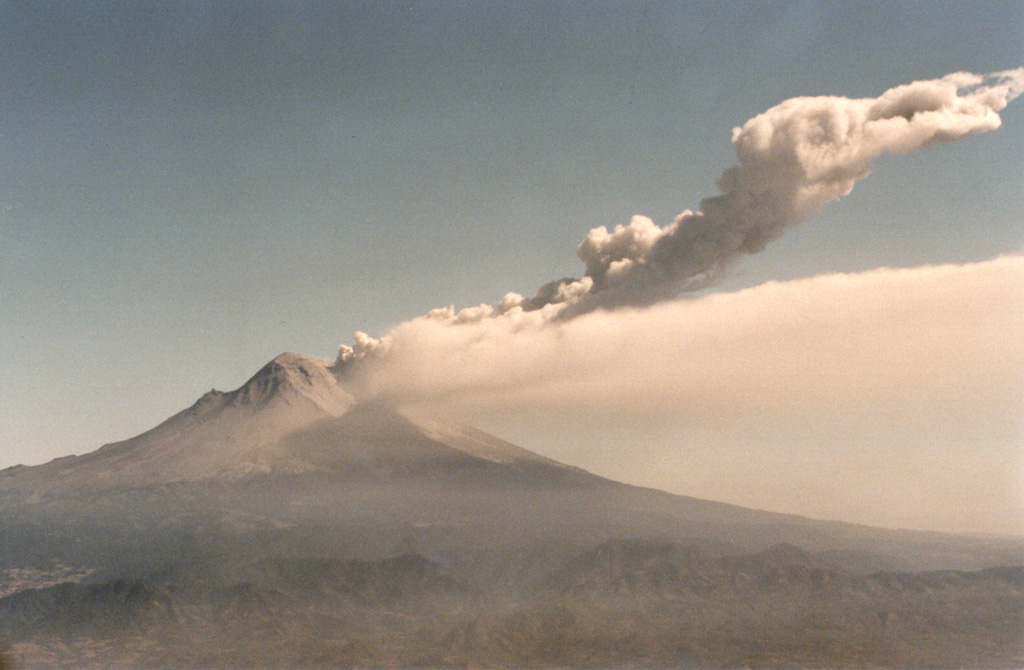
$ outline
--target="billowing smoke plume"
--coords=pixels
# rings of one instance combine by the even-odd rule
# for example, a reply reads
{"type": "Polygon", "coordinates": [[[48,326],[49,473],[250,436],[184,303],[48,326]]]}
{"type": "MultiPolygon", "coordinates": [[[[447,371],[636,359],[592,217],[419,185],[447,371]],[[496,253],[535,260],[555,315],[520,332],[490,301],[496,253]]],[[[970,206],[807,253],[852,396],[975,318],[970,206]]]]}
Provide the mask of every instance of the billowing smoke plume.
{"type": "Polygon", "coordinates": [[[671,225],[661,228],[640,216],[610,232],[603,228],[593,229],[577,250],[592,283],[587,307],[612,304],[640,304],[664,299],[684,290],[705,284],[740,256],[760,252],[766,244],[819,211],[827,202],[849,193],[855,182],[869,174],[872,160],[884,153],[905,154],[932,144],[955,140],[1000,126],[999,111],[1024,89],[1024,69],[984,76],[962,73],[897,87],[874,99],[850,99],[838,97],[794,98],[763,112],[732,132],[739,164],[726,170],[716,183],[722,194],[701,201],[699,212],[682,212],[671,225]]]}
{"type": "MultiPolygon", "coordinates": [[[[544,327],[554,321],[566,321],[596,309],[650,305],[706,285],[743,255],[757,253],[788,229],[798,225],[834,199],[849,193],[856,181],[869,174],[872,161],[884,153],[903,154],[999,127],[999,112],[1024,90],[1024,68],[985,75],[958,73],[893,88],[876,98],[808,97],[790,99],[749,120],[732,133],[738,164],[726,170],[716,182],[721,194],[702,200],[698,211],[684,211],[664,228],[639,215],[610,231],[604,226],[591,230],[576,250],[587,270],[581,279],[562,279],[547,283],[531,299],[511,292],[495,307],[481,305],[456,312],[453,308],[435,310],[396,329],[407,330],[421,319],[452,326],[500,319],[503,332],[544,327]]],[[[394,332],[378,340],[357,332],[354,346],[343,346],[339,354],[340,365],[369,356],[384,356],[394,343],[394,332]]],[[[486,327],[478,335],[486,339],[486,327]]]]}

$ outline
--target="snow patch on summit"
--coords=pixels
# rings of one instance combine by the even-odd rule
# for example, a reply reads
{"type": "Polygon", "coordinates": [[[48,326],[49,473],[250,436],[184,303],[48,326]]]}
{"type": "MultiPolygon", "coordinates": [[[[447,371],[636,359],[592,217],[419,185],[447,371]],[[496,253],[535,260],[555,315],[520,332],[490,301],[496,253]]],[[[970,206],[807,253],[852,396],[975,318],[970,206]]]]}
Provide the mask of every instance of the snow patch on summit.
{"type": "Polygon", "coordinates": [[[229,403],[236,405],[264,405],[282,397],[288,400],[290,394],[300,396],[331,416],[340,416],[346,413],[356,400],[338,385],[337,380],[330,370],[331,362],[293,353],[285,353],[278,356],[260,370],[243,386],[230,394],[229,403]]]}

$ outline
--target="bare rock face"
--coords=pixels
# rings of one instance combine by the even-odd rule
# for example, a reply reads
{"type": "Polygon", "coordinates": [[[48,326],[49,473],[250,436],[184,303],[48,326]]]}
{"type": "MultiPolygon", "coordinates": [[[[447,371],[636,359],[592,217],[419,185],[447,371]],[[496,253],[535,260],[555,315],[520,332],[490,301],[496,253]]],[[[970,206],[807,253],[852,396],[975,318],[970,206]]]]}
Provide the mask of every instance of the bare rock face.
{"type": "Polygon", "coordinates": [[[329,362],[284,353],[233,392],[213,391],[147,433],[85,455],[0,471],[0,638],[19,667],[571,667],[924,667],[1020,667],[1024,662],[1024,553],[1021,539],[969,537],[876,529],[758,511],[621,484],[548,459],[474,429],[353,397],[339,382],[329,362]]]}

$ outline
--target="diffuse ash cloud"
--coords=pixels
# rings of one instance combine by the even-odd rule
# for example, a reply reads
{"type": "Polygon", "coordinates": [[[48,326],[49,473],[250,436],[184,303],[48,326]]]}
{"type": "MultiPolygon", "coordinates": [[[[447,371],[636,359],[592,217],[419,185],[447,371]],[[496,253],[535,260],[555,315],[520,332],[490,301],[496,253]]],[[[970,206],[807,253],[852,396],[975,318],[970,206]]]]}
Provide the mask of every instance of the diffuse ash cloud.
{"type": "MultiPolygon", "coordinates": [[[[869,174],[873,160],[884,153],[902,154],[1000,127],[1000,111],[1024,90],[1024,68],[984,75],[953,73],[941,78],[898,86],[876,98],[854,99],[832,96],[790,98],[732,131],[738,163],[724,172],[716,182],[721,194],[701,200],[698,211],[685,210],[664,228],[639,215],[610,231],[604,226],[592,229],[576,250],[587,270],[581,279],[560,279],[543,285],[532,298],[509,292],[496,307],[485,305],[463,309],[441,308],[401,325],[380,339],[356,332],[354,346],[341,346],[338,368],[349,368],[357,359],[382,357],[423,320],[451,325],[501,320],[501,331],[539,328],[603,308],[651,305],[708,284],[740,257],[761,251],[765,245],[818,212],[830,201],[851,192],[855,182],[869,174]]],[[[497,323],[478,333],[484,339],[497,323]]]]}

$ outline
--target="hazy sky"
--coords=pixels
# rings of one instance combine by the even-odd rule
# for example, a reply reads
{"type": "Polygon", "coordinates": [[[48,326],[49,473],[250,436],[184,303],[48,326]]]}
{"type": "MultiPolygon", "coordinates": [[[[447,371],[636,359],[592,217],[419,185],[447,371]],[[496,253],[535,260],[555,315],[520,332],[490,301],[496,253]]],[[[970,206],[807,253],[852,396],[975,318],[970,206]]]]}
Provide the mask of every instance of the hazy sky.
{"type": "MultiPolygon", "coordinates": [[[[1024,2],[510,3],[288,3],[0,2],[0,466],[39,462],[135,435],[182,409],[210,388],[234,389],[271,357],[288,349],[331,359],[356,329],[375,335],[434,307],[498,302],[509,290],[531,295],[546,280],[583,273],[575,248],[593,226],[624,224],[639,213],[662,225],[716,191],[715,178],[735,161],[731,129],[789,97],[810,95],[875,96],[894,86],[962,70],[983,73],[1024,66],[1024,2]]],[[[850,194],[739,265],[701,298],[637,315],[651,339],[618,335],[648,355],[631,367],[600,367],[602,407],[628,406],[605,421],[549,397],[509,392],[511,414],[480,401],[478,423],[524,446],[623,480],[751,505],[863,522],[949,529],[1024,530],[1021,420],[1024,365],[1008,333],[1021,326],[1024,300],[1020,262],[987,260],[1024,249],[1024,100],[1003,110],[1001,129],[906,156],[882,158],[850,194]],[[652,360],[686,358],[688,375],[718,380],[692,422],[678,398],[647,398],[652,360]],[[773,290],[826,316],[778,347],[758,341],[785,328],[771,319],[749,323],[750,314],[786,315],[773,290]],[[687,336],[708,343],[697,366],[662,335],[709,321],[687,336]],[[790,370],[782,410],[763,392],[777,376],[751,376],[751,370],[790,370]],[[840,361],[823,390],[806,383],[822,374],[807,361],[840,361]],[[866,272],[848,291],[818,274],[866,272]],[[941,264],[946,269],[905,274],[867,271],[941,264]],[[747,367],[718,361],[734,348],[747,367]],[[729,397],[750,411],[721,410],[729,397]],[[722,325],[716,304],[736,310],[722,325]],[[810,400],[837,396],[825,412],[810,400]],[[868,361],[890,361],[872,376],[868,361]],[[891,393],[864,390],[882,383],[891,393]]]]}

